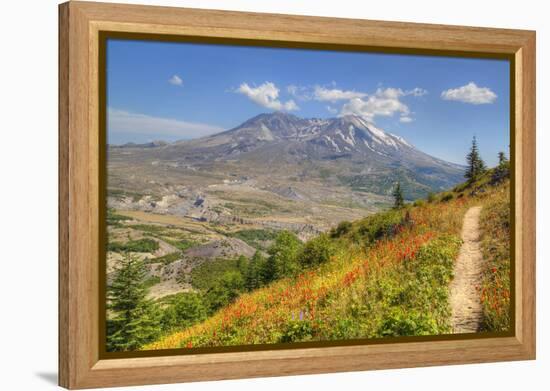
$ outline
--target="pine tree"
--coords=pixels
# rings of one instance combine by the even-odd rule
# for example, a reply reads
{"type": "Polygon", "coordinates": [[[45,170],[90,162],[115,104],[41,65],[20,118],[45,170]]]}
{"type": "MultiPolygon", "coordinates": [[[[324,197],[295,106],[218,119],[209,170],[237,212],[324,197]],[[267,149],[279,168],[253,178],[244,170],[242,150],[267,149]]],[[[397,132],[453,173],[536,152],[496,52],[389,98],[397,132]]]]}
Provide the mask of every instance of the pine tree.
{"type": "Polygon", "coordinates": [[[250,291],[260,288],[263,284],[263,279],[262,272],[265,268],[266,260],[264,256],[258,251],[257,251],[248,263],[248,266],[245,273],[245,288],[250,291]]]}
{"type": "Polygon", "coordinates": [[[475,180],[486,170],[486,166],[479,153],[476,137],[474,136],[472,141],[472,145],[470,151],[466,157],[467,163],[467,168],[464,176],[471,182],[475,180]]]}
{"type": "Polygon", "coordinates": [[[114,315],[108,320],[107,331],[107,345],[109,351],[134,350],[158,337],[160,330],[161,311],[154,303],[146,298],[148,289],[145,285],[146,271],[143,262],[135,257],[130,256],[122,260],[115,273],[115,277],[112,283],[108,288],[108,308],[114,315]]]}
{"type": "Polygon", "coordinates": [[[494,170],[492,177],[492,182],[494,183],[498,183],[505,179],[505,178],[509,177],[509,171],[510,167],[509,161],[506,156],[504,152],[499,152],[498,155],[499,164],[498,165],[494,170]]]}
{"type": "Polygon", "coordinates": [[[403,194],[401,189],[400,182],[397,182],[396,186],[392,194],[393,194],[394,200],[394,207],[395,209],[399,209],[403,207],[404,203],[403,194]]]}
{"type": "Polygon", "coordinates": [[[509,162],[504,152],[503,153],[502,151],[498,153],[499,165],[501,167],[508,165],[509,162]]]}

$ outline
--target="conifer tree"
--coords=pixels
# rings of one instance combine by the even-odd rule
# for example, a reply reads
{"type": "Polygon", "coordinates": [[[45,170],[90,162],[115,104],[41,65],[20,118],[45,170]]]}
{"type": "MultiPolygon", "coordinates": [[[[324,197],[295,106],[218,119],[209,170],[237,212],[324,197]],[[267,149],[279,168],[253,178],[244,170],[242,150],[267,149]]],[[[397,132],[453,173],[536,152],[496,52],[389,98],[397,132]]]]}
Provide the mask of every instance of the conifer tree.
{"type": "Polygon", "coordinates": [[[464,176],[471,182],[475,180],[486,170],[486,166],[479,153],[476,137],[474,136],[472,141],[472,145],[468,154],[466,158],[467,162],[467,168],[464,176]]]}
{"type": "Polygon", "coordinates": [[[302,243],[295,234],[289,231],[281,231],[277,236],[273,244],[268,250],[269,255],[264,270],[264,282],[268,283],[276,279],[294,275],[298,268],[297,258],[298,254],[302,247],[302,243]]]}
{"type": "Polygon", "coordinates": [[[392,194],[393,194],[394,200],[394,207],[395,209],[399,209],[403,207],[404,205],[404,201],[403,194],[401,189],[400,182],[397,182],[396,186],[392,194]]]}
{"type": "Polygon", "coordinates": [[[500,166],[506,166],[509,162],[504,152],[503,153],[502,151],[498,153],[499,165],[500,166]]]}
{"type": "Polygon", "coordinates": [[[245,286],[246,290],[251,291],[260,288],[263,284],[263,278],[262,273],[265,267],[266,261],[265,257],[258,251],[256,252],[249,262],[245,274],[245,286]]]}
{"type": "Polygon", "coordinates": [[[498,165],[494,170],[492,177],[493,184],[494,183],[498,183],[505,179],[505,178],[509,176],[509,161],[506,156],[504,152],[499,152],[498,155],[499,164],[498,165]]]}
{"type": "Polygon", "coordinates": [[[154,303],[146,298],[148,289],[145,284],[146,272],[143,262],[136,257],[130,256],[123,259],[115,272],[115,276],[107,291],[107,307],[112,313],[112,317],[108,320],[107,329],[107,345],[109,351],[119,351],[134,350],[158,337],[160,330],[161,311],[154,303]]]}

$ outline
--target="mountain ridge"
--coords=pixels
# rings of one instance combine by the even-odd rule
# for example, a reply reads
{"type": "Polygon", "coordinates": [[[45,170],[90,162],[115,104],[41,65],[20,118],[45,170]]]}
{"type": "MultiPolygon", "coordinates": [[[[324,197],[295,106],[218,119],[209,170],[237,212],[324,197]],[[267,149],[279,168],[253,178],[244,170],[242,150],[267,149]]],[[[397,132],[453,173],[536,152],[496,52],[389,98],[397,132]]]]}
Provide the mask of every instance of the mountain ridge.
{"type": "Polygon", "coordinates": [[[112,148],[110,155],[138,165],[147,162],[172,169],[198,171],[210,174],[215,172],[222,176],[231,173],[231,176],[259,178],[265,188],[283,186],[290,182],[313,180],[324,183],[327,188],[338,185],[348,187],[357,192],[365,192],[389,196],[396,182],[401,182],[406,198],[413,199],[424,196],[429,192],[445,190],[460,182],[463,178],[464,167],[432,156],[418,149],[402,137],[383,130],[361,117],[352,115],[325,119],[317,118],[301,118],[289,113],[276,112],[258,114],[235,127],[219,133],[192,140],[182,140],[167,144],[151,145],[141,148],[135,145],[130,148],[112,148]]]}

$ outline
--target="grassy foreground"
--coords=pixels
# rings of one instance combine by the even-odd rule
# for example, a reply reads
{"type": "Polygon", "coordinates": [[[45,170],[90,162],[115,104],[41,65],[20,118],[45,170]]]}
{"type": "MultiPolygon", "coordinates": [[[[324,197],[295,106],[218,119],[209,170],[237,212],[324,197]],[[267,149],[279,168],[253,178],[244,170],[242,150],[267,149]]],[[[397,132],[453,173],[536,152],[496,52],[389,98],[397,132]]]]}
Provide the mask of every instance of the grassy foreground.
{"type": "Polygon", "coordinates": [[[461,245],[460,234],[464,214],[470,206],[483,205],[482,246],[485,258],[483,286],[478,288],[484,307],[484,328],[493,332],[508,328],[509,310],[509,243],[506,221],[509,207],[507,183],[490,186],[486,184],[490,171],[479,183],[468,186],[459,186],[453,191],[430,197],[431,202],[420,201],[399,211],[384,212],[353,223],[342,224],[331,234],[334,251],[328,262],[306,270],[296,277],[282,279],[250,293],[243,294],[233,303],[223,308],[203,322],[170,334],[153,343],[143,346],[143,350],[156,349],[204,347],[395,336],[444,334],[450,332],[450,314],[448,286],[453,274],[453,265],[461,245]]]}

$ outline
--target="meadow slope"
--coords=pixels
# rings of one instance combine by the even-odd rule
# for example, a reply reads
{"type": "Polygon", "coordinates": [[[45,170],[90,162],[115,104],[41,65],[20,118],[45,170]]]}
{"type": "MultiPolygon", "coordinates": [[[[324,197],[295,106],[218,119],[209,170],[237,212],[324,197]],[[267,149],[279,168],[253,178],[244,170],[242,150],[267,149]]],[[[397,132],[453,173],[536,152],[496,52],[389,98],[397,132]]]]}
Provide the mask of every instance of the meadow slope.
{"type": "Polygon", "coordinates": [[[507,179],[492,183],[493,169],[489,171],[475,183],[459,185],[454,190],[421,200],[402,209],[383,212],[352,223],[342,224],[330,233],[331,256],[329,261],[302,271],[298,276],[281,279],[265,287],[241,295],[233,302],[202,322],[164,336],[155,342],[143,346],[142,350],[258,344],[417,335],[431,335],[452,333],[449,285],[453,278],[454,266],[462,243],[460,235],[466,210],[475,206],[482,206],[481,245],[484,256],[482,285],[475,287],[484,309],[483,329],[489,331],[503,331],[509,326],[510,267],[509,256],[509,185],[507,179]]]}

